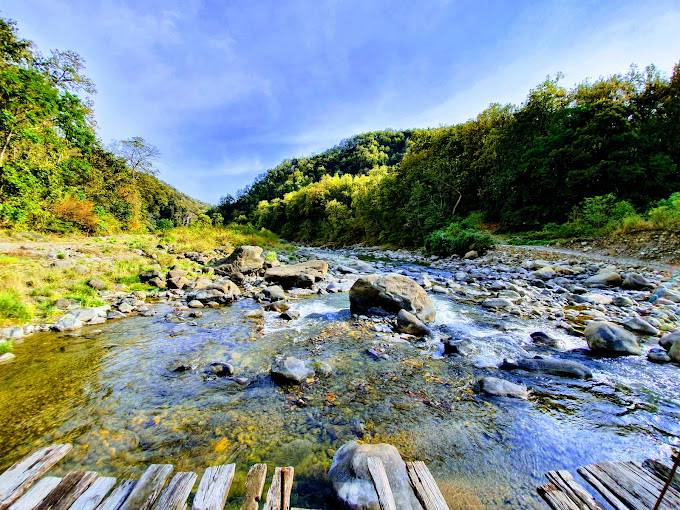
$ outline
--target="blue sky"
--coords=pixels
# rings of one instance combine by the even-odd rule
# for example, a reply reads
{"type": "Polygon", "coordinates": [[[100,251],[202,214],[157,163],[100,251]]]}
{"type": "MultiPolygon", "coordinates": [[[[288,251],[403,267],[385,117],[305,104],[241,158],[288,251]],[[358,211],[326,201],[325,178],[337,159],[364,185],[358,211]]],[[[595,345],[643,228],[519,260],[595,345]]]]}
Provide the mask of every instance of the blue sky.
{"type": "Polygon", "coordinates": [[[680,56],[680,1],[486,1],[402,0],[382,1],[263,0],[249,1],[166,0],[111,1],[77,0],[2,0],[0,14],[18,21],[21,35],[34,41],[41,50],[55,48],[76,50],[87,59],[87,73],[96,83],[95,109],[99,135],[105,142],[140,135],[159,147],[163,155],[158,163],[161,178],[195,197],[212,203],[251,182],[255,176],[285,158],[319,152],[354,134],[375,129],[437,126],[467,120],[493,102],[521,102],[531,87],[561,70],[566,84],[626,70],[632,62],[643,67],[652,62],[668,74],[680,56]]]}

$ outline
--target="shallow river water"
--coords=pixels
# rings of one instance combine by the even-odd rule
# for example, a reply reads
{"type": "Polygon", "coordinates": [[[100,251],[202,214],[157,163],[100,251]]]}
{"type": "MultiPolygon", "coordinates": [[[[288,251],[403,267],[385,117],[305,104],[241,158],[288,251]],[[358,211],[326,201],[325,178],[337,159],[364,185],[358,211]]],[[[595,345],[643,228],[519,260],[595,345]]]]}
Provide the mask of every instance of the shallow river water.
{"type": "MultiPolygon", "coordinates": [[[[234,461],[238,467],[230,505],[238,509],[245,471],[254,462],[295,466],[294,507],[332,508],[331,489],[325,477],[336,448],[351,438],[395,444],[405,458],[424,460],[430,466],[448,500],[462,508],[544,508],[534,492],[546,471],[606,460],[668,457],[670,445],[680,438],[680,368],[650,364],[642,357],[594,360],[573,352],[550,352],[585,363],[595,372],[593,381],[578,381],[551,376],[505,373],[499,376],[528,385],[533,392],[529,401],[478,397],[469,390],[472,382],[482,374],[498,375],[495,369],[475,369],[475,362],[542,353],[530,343],[529,333],[540,329],[563,339],[574,349],[586,343],[557,331],[541,321],[499,318],[496,314],[435,295],[438,326],[447,333],[472,339],[475,353],[465,357],[444,357],[434,345],[390,342],[387,360],[375,360],[365,349],[385,340],[369,324],[351,319],[347,292],[291,300],[292,308],[301,312],[301,319],[289,323],[267,313],[263,331],[244,313],[259,306],[247,298],[220,309],[206,310],[201,319],[169,320],[161,304],[157,316],[131,318],[84,329],[76,334],[39,333],[15,345],[16,362],[0,369],[0,471],[34,449],[53,442],[72,442],[75,448],[56,470],[63,472],[75,468],[95,469],[103,474],[136,477],[150,463],[173,463],[177,469],[201,472],[207,466],[234,461]],[[334,373],[316,378],[299,387],[282,387],[273,383],[267,371],[277,353],[330,364],[334,373]],[[209,377],[202,369],[212,361],[230,361],[249,384],[209,377]],[[197,369],[175,374],[173,367],[188,363],[197,369]]],[[[394,268],[415,274],[435,269],[401,265],[394,268]]]]}

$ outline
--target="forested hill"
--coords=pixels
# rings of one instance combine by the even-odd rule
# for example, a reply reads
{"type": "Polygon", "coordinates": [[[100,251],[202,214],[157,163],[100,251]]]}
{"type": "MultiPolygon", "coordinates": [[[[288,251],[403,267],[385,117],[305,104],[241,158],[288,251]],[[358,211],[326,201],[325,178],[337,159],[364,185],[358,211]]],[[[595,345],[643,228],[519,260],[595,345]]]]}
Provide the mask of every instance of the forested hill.
{"type": "Polygon", "coordinates": [[[76,230],[92,233],[104,233],[183,223],[206,218],[203,214],[206,206],[177,191],[154,176],[153,162],[158,155],[156,148],[137,137],[118,142],[112,150],[105,148],[95,133],[89,97],[94,93],[94,85],[83,73],[83,62],[79,55],[71,51],[52,51],[48,57],[40,53],[30,42],[18,37],[16,27],[12,22],[0,18],[0,227],[61,232],[76,230]]]}
{"type": "Polygon", "coordinates": [[[529,230],[572,220],[584,210],[595,210],[601,222],[616,217],[632,216],[672,203],[680,207],[680,195],[674,195],[669,202],[658,202],[680,189],[680,64],[669,78],[651,67],[642,72],[632,69],[627,73],[585,82],[566,90],[557,79],[548,79],[531,91],[522,105],[492,105],[472,120],[447,127],[399,132],[380,132],[361,135],[317,156],[286,161],[266,173],[234,200],[228,196],[218,208],[225,220],[249,221],[297,240],[324,243],[377,242],[410,245],[420,245],[429,234],[473,213],[474,220],[494,223],[506,230],[529,230]]]}

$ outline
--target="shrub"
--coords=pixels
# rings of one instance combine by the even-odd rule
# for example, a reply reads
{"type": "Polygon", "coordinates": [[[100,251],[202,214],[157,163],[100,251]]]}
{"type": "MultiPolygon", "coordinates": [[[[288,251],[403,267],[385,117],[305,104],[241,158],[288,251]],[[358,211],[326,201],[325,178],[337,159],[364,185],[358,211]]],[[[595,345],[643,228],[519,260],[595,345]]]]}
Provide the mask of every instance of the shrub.
{"type": "Polygon", "coordinates": [[[634,208],[628,201],[619,201],[615,195],[611,194],[590,197],[585,199],[577,206],[572,211],[571,228],[571,235],[589,235],[606,232],[615,229],[624,218],[635,216],[636,212],[634,208]]]}
{"type": "Polygon", "coordinates": [[[74,224],[86,232],[93,233],[97,230],[99,219],[95,212],[93,202],[71,196],[68,196],[52,205],[52,211],[55,216],[60,219],[74,224]]]}
{"type": "Polygon", "coordinates": [[[173,228],[174,224],[172,220],[165,218],[163,218],[156,221],[155,226],[156,230],[161,231],[167,231],[173,228]]]}
{"type": "Polygon", "coordinates": [[[658,228],[680,228],[680,192],[672,193],[669,198],[659,201],[657,207],[653,208],[648,211],[649,218],[653,225],[658,228]]]}
{"type": "Polygon", "coordinates": [[[466,253],[471,250],[477,251],[480,255],[485,253],[495,245],[495,240],[489,233],[470,228],[465,228],[462,222],[454,222],[444,229],[437,230],[428,235],[425,239],[425,248],[427,252],[437,255],[444,256],[455,254],[462,256],[466,253]]]}
{"type": "Polygon", "coordinates": [[[10,319],[22,321],[27,321],[31,319],[32,315],[28,307],[23,302],[19,294],[13,290],[4,290],[0,292],[0,320],[5,319],[10,319]]]}
{"type": "Polygon", "coordinates": [[[0,340],[0,355],[4,354],[11,351],[13,346],[11,341],[9,340],[0,340]]]}

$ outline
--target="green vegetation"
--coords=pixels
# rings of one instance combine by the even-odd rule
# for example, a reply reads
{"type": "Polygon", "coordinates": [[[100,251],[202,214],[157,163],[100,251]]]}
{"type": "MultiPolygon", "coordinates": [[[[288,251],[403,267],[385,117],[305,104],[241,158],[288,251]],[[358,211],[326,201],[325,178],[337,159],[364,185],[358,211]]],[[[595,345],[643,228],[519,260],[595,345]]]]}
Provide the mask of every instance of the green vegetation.
{"type": "Polygon", "coordinates": [[[650,66],[644,73],[631,68],[630,72],[580,84],[569,90],[559,84],[560,77],[549,79],[531,91],[522,106],[493,104],[473,120],[448,127],[397,132],[376,132],[359,135],[320,155],[286,161],[269,171],[236,198],[228,197],[209,215],[219,214],[225,221],[251,222],[292,239],[307,242],[343,244],[361,242],[427,247],[438,252],[460,251],[468,244],[488,245],[475,228],[456,228],[455,223],[472,211],[480,211],[486,223],[500,232],[533,231],[556,237],[593,234],[616,228],[677,228],[678,222],[670,193],[680,189],[680,64],[669,79],[650,66]]]}
{"type": "Polygon", "coordinates": [[[26,321],[31,319],[32,315],[30,311],[23,302],[19,294],[13,289],[0,291],[0,321],[8,319],[13,319],[21,321],[26,321]]]}
{"type": "Polygon", "coordinates": [[[494,237],[482,229],[481,218],[478,213],[472,213],[466,218],[460,221],[454,221],[444,228],[436,230],[428,235],[425,239],[425,249],[430,253],[441,256],[446,256],[454,254],[461,256],[472,250],[481,255],[485,253],[495,245],[495,241],[494,237]]]}
{"type": "Polygon", "coordinates": [[[18,38],[14,22],[0,18],[0,228],[32,230],[60,233],[81,232],[92,234],[144,229],[164,220],[174,225],[183,225],[191,222],[204,211],[205,206],[180,193],[154,176],[153,162],[159,151],[138,136],[117,143],[109,151],[96,137],[89,96],[95,92],[94,85],[83,73],[84,65],[80,55],[71,51],[52,51],[48,58],[40,54],[29,41],[18,38]]]}
{"type": "Polygon", "coordinates": [[[4,354],[8,352],[11,352],[13,346],[11,341],[9,340],[0,340],[0,355],[4,354]]]}

